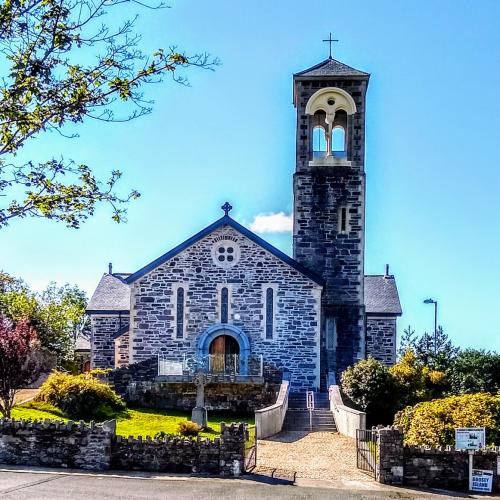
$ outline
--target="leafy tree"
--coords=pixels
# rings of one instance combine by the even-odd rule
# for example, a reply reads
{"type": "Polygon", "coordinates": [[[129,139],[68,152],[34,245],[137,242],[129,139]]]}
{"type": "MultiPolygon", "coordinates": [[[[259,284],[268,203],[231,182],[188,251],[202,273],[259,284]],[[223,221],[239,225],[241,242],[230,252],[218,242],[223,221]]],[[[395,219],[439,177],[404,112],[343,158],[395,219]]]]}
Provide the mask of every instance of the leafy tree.
{"type": "Polygon", "coordinates": [[[484,392],[497,393],[500,389],[500,354],[484,350],[467,349],[461,352],[457,355],[448,371],[452,393],[457,394],[484,392]]]}
{"type": "Polygon", "coordinates": [[[415,341],[415,353],[418,359],[426,366],[432,369],[440,371],[446,371],[451,365],[454,359],[461,349],[452,345],[452,341],[444,331],[440,325],[435,335],[433,334],[425,333],[415,341]]]}
{"type": "Polygon", "coordinates": [[[415,351],[415,344],[417,339],[414,328],[413,330],[410,325],[403,331],[403,335],[401,336],[400,343],[398,351],[398,358],[402,358],[408,351],[415,351]]]}
{"type": "Polygon", "coordinates": [[[61,221],[74,229],[94,213],[96,203],[105,202],[112,207],[114,221],[122,221],[125,213],[124,203],[140,195],[135,191],[122,195],[115,193],[115,186],[122,173],[115,169],[105,183],[100,183],[89,166],[51,157],[41,162],[17,162],[15,156],[28,141],[47,131],[56,131],[64,135],[64,125],[82,123],[87,118],[108,122],[130,120],[151,112],[151,101],[144,98],[143,89],[146,84],[159,81],[168,74],[177,82],[187,83],[178,71],[192,66],[210,68],[217,63],[205,54],[189,56],[174,48],[160,49],[146,56],[139,48],[141,37],[134,30],[135,17],[130,7],[149,7],[140,1],[109,0],[0,0],[0,61],[3,75],[0,82],[0,228],[17,218],[40,217],[61,221]],[[108,25],[102,22],[105,17],[117,23],[108,25]]]}
{"type": "Polygon", "coordinates": [[[15,323],[0,315],[0,411],[5,418],[10,418],[15,396],[20,389],[36,380],[44,368],[46,358],[40,350],[40,345],[36,332],[25,318],[15,323]]]}
{"type": "Polygon", "coordinates": [[[32,292],[24,283],[20,282],[21,284],[0,294],[0,313],[16,322],[23,319],[27,319],[32,327],[36,329],[41,346],[51,352],[56,354],[60,362],[70,358],[76,337],[88,327],[85,315],[86,301],[86,294],[76,286],[65,285],[59,288],[53,282],[41,293],[32,292]]]}
{"type": "Polygon", "coordinates": [[[397,387],[393,378],[387,367],[380,362],[371,357],[358,362],[343,372],[341,378],[341,385],[343,393],[352,401],[357,408],[367,413],[367,418],[370,425],[379,424],[390,423],[395,413],[397,401],[397,387]]]}

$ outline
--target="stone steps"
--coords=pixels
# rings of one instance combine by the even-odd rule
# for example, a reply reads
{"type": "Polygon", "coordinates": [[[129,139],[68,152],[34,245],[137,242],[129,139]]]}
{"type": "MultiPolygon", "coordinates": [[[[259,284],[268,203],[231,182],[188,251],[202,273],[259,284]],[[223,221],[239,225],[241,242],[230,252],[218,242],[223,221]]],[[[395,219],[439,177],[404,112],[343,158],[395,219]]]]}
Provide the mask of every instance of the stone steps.
{"type": "Polygon", "coordinates": [[[288,401],[288,409],[283,426],[283,430],[288,431],[314,431],[335,432],[337,431],[334,419],[330,409],[328,393],[322,392],[314,392],[314,408],[312,418],[312,430],[310,423],[310,415],[307,406],[306,392],[300,393],[290,393],[288,401]]]}
{"type": "Polygon", "coordinates": [[[336,432],[337,430],[332,413],[328,410],[313,410],[312,415],[312,430],[311,428],[310,415],[308,410],[304,409],[289,409],[286,414],[283,426],[283,431],[315,431],[336,432]]]}

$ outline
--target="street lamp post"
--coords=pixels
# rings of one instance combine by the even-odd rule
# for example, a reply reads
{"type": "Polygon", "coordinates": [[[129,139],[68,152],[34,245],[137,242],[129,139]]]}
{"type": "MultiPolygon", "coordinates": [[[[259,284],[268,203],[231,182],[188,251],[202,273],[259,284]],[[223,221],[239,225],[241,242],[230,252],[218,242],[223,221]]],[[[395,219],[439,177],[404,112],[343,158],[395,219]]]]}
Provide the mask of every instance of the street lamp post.
{"type": "Polygon", "coordinates": [[[434,304],[434,352],[436,355],[437,351],[437,312],[438,302],[430,298],[425,300],[424,299],[424,304],[434,304]]]}

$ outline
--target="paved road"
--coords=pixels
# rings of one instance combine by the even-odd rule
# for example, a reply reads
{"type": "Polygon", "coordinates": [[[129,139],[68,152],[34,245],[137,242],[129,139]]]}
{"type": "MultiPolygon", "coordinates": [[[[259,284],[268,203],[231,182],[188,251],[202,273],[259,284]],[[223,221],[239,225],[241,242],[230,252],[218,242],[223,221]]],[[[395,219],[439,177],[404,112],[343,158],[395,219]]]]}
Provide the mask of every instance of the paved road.
{"type": "Polygon", "coordinates": [[[198,478],[186,476],[168,476],[142,473],[124,475],[47,472],[32,472],[28,471],[16,472],[10,471],[0,471],[0,499],[47,500],[69,499],[73,500],[132,499],[173,499],[177,500],[194,499],[201,500],[222,499],[243,500],[268,499],[272,500],[305,499],[362,499],[395,498],[399,499],[414,498],[439,498],[441,495],[433,495],[401,489],[382,487],[378,485],[373,489],[366,489],[366,484],[360,484],[358,489],[355,483],[345,484],[305,480],[297,485],[285,484],[265,484],[255,477],[242,479],[198,478]]]}

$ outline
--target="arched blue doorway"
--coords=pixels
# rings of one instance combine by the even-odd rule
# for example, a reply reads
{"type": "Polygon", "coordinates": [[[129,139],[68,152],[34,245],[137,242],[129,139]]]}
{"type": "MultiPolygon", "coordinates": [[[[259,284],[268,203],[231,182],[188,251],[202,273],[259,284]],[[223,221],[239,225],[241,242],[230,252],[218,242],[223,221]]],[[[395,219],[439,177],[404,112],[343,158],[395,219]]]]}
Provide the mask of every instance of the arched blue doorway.
{"type": "Polygon", "coordinates": [[[247,375],[248,371],[248,360],[250,352],[250,344],[247,335],[240,328],[227,324],[217,324],[207,329],[200,337],[198,341],[198,346],[197,353],[198,359],[208,360],[211,347],[216,339],[226,336],[236,341],[239,349],[239,375],[247,375]]]}

